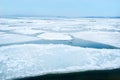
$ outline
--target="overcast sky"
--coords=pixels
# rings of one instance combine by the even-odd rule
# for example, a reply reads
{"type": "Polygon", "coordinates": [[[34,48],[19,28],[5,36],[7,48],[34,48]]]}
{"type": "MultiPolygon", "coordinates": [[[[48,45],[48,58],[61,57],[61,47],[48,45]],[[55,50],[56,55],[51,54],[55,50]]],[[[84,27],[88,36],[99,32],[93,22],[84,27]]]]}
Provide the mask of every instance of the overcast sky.
{"type": "Polygon", "coordinates": [[[0,0],[0,15],[41,15],[58,16],[120,16],[120,0],[0,0]]]}

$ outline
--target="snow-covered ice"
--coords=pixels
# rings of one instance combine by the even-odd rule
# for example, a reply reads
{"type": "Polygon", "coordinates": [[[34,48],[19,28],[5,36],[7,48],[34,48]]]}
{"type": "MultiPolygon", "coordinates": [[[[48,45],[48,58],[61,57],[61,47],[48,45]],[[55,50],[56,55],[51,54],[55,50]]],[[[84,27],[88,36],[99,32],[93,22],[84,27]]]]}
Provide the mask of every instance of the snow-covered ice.
{"type": "Polygon", "coordinates": [[[2,47],[0,48],[0,52],[2,53],[0,57],[1,70],[0,69],[1,74],[0,76],[4,78],[12,78],[24,76],[37,75],[44,73],[51,72],[59,72],[64,71],[62,72],[69,71],[77,71],[84,70],[99,69],[116,68],[120,66],[120,64],[118,64],[120,59],[120,53],[119,55],[120,50],[114,49],[115,50],[100,49],[102,50],[94,49],[84,48],[67,46],[65,45],[51,45],[53,44],[45,45],[29,44],[25,44],[23,45],[15,45],[6,47],[2,47]]]}
{"type": "Polygon", "coordinates": [[[71,40],[72,39],[71,36],[67,35],[68,34],[56,33],[45,33],[37,36],[43,39],[52,40],[71,40]]]}
{"type": "Polygon", "coordinates": [[[82,71],[86,70],[103,69],[107,69],[120,68],[120,19],[100,18],[67,18],[58,19],[60,18],[53,19],[25,18],[0,18],[0,80],[4,80],[9,79],[26,76],[31,76],[43,74],[47,73],[62,72],[82,71]]]}

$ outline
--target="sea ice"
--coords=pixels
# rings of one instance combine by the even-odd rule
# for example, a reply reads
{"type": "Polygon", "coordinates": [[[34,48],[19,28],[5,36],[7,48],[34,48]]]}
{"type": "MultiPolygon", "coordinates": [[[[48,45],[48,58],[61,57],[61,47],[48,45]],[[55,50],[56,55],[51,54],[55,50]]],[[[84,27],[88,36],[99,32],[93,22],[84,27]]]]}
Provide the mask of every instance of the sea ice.
{"type": "Polygon", "coordinates": [[[26,18],[19,18],[15,19],[11,18],[0,18],[0,80],[2,80],[20,77],[25,76],[31,76],[43,74],[47,73],[62,72],[82,71],[86,70],[103,69],[107,69],[120,68],[120,36],[120,19],[98,18],[64,18],[60,19],[56,18],[52,19],[26,18]]]}
{"type": "Polygon", "coordinates": [[[0,52],[2,53],[0,57],[0,77],[3,79],[8,79],[26,76],[31,76],[43,74],[53,72],[51,73],[58,72],[62,72],[81,71],[88,70],[101,69],[111,69],[116,68],[120,66],[119,62],[120,60],[120,50],[118,49],[109,49],[111,50],[104,49],[98,50],[100,49],[95,49],[85,48],[75,47],[64,45],[55,45],[51,44],[47,45],[29,44],[26,44],[22,45],[17,45],[2,47],[0,48],[0,52]]]}
{"type": "Polygon", "coordinates": [[[71,40],[72,39],[71,36],[68,35],[63,33],[44,33],[40,35],[37,36],[40,38],[50,40],[71,40]]]}

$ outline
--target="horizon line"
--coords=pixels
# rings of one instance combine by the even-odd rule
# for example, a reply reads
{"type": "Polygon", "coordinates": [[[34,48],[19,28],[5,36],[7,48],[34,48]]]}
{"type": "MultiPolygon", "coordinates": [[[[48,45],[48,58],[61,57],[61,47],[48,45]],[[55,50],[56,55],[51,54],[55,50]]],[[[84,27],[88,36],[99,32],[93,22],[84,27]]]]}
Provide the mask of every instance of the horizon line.
{"type": "Polygon", "coordinates": [[[56,16],[52,15],[21,15],[17,14],[15,15],[0,15],[0,19],[2,17],[51,17],[64,18],[120,18],[120,16],[64,16],[56,15],[58,16],[54,15],[56,16]]]}

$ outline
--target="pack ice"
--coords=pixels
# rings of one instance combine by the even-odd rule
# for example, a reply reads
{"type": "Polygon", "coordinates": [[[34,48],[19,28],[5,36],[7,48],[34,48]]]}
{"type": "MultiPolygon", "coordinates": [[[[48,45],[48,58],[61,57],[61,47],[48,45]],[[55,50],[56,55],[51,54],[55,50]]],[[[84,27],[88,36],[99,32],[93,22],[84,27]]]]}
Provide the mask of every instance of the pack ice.
{"type": "Polygon", "coordinates": [[[60,18],[52,19],[47,19],[25,18],[0,18],[0,80],[3,80],[15,78],[29,76],[39,75],[48,73],[61,72],[83,71],[88,70],[109,69],[120,68],[120,19],[100,18],[69,18],[70,19],[65,18],[59,19],[60,18]]]}

